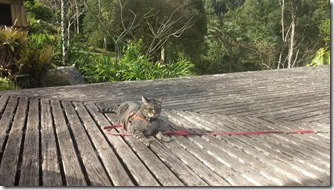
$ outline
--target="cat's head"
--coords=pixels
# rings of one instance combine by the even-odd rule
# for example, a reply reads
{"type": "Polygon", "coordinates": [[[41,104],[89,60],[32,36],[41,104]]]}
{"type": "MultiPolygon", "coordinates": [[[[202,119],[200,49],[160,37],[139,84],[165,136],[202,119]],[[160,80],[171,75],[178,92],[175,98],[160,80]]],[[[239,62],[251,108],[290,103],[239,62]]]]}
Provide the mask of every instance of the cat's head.
{"type": "Polygon", "coordinates": [[[142,97],[142,107],[141,105],[142,112],[146,118],[150,119],[151,118],[157,118],[161,113],[162,107],[161,103],[162,99],[163,98],[155,99],[150,100],[143,96],[142,97]]]}

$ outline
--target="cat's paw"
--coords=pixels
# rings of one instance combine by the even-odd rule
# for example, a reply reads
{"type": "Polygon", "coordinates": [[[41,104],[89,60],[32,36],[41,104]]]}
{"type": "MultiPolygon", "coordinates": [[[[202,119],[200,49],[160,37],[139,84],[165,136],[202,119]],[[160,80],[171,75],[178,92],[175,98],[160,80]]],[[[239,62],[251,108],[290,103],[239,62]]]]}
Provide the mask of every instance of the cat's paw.
{"type": "Polygon", "coordinates": [[[145,144],[144,145],[148,147],[150,144],[150,140],[148,139],[144,139],[141,141],[145,144]]]}
{"type": "Polygon", "coordinates": [[[166,142],[170,142],[171,140],[171,138],[167,136],[163,136],[161,140],[161,141],[166,142]]]}
{"type": "Polygon", "coordinates": [[[156,135],[157,139],[164,142],[170,142],[171,141],[170,137],[166,136],[167,135],[161,134],[163,133],[159,131],[156,135]]]}

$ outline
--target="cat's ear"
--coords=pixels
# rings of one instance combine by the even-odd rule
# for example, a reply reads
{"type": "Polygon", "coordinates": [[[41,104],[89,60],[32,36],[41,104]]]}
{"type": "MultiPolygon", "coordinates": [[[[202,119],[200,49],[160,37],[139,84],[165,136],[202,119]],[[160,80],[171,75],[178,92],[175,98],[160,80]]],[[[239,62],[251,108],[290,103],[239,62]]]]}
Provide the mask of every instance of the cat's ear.
{"type": "Polygon", "coordinates": [[[156,100],[160,103],[162,102],[162,97],[161,97],[156,100]]]}
{"type": "Polygon", "coordinates": [[[148,104],[149,102],[149,101],[146,97],[142,96],[142,103],[144,104],[148,104]]]}

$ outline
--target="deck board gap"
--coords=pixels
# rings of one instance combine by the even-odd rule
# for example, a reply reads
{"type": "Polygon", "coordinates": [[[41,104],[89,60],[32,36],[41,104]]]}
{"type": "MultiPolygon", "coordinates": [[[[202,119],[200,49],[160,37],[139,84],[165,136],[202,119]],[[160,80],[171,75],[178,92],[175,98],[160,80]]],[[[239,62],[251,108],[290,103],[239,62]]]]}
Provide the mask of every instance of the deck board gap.
{"type": "MultiPolygon", "coordinates": [[[[132,174],[131,173],[129,169],[125,163],[124,162],[122,158],[119,154],[116,149],[111,143],[108,139],[107,141],[108,143],[115,153],[118,159],[121,163],[123,167],[128,174],[132,174]]],[[[137,181],[134,177],[133,175],[129,175],[130,178],[133,182],[135,186],[139,186],[138,182],[137,181]]],[[[104,114],[102,114],[105,119],[110,123],[108,124],[114,125],[112,124],[116,124],[111,121],[110,121],[109,117],[104,114]]],[[[124,137],[119,137],[126,143],[129,147],[129,144],[125,141],[124,137]]],[[[105,137],[107,139],[106,135],[103,131],[102,133],[105,137]]],[[[138,156],[135,151],[133,151],[136,156],[138,156]]],[[[144,163],[145,167],[148,167],[145,165],[144,163]]],[[[132,149],[131,145],[130,148],[132,149]]],[[[99,129],[102,130],[102,128],[99,129]]],[[[148,170],[148,171],[152,172],[149,170],[148,170]]],[[[118,132],[120,131],[115,131],[118,132]]],[[[160,183],[158,180],[157,181],[160,183]]]]}
{"type": "Polygon", "coordinates": [[[39,137],[38,141],[39,153],[38,151],[39,164],[38,162],[39,170],[39,186],[42,186],[43,184],[43,172],[42,165],[43,161],[42,152],[42,132],[41,115],[42,111],[40,99],[38,99],[38,129],[38,133],[39,137]]]}
{"type": "Polygon", "coordinates": [[[53,134],[55,135],[55,141],[57,153],[57,161],[59,165],[60,172],[62,181],[62,185],[65,186],[66,186],[67,182],[65,173],[64,166],[62,160],[62,154],[60,150],[60,147],[56,127],[54,126],[56,126],[54,113],[53,106],[52,107],[49,99],[48,101],[50,104],[50,110],[52,121],[53,134]]]}
{"type": "MultiPolygon", "coordinates": [[[[96,155],[98,160],[102,167],[106,174],[107,172],[108,174],[108,172],[104,163],[103,162],[101,157],[98,152],[97,148],[93,142],[92,138],[85,127],[83,127],[83,129],[85,132],[94,151],[96,155]]],[[[79,120],[81,125],[84,126],[84,123],[82,119],[76,109],[74,109],[76,114],[77,114],[79,120]]],[[[112,186],[114,186],[114,185],[110,176],[108,175],[106,175],[108,179],[111,183],[112,186]]],[[[74,108],[75,108],[75,104],[74,106],[73,101],[70,102],[73,107],[74,108]]],[[[85,106],[84,107],[88,113],[89,113],[85,106]]],[[[94,120],[92,116],[91,118],[94,120]]],[[[87,176],[88,178],[88,175],[87,176]]]]}
{"type": "Polygon", "coordinates": [[[75,152],[77,156],[77,159],[79,163],[80,167],[84,177],[87,184],[87,186],[91,186],[91,182],[88,176],[88,174],[86,170],[86,168],[83,162],[82,157],[78,148],[78,145],[74,137],[73,131],[72,131],[68,116],[67,115],[65,112],[65,107],[64,109],[63,101],[60,101],[60,106],[63,113],[66,124],[66,126],[69,132],[71,140],[72,140],[73,145],[75,152]]]}
{"type": "MultiPolygon", "coordinates": [[[[7,145],[7,144],[9,137],[9,133],[11,129],[15,115],[17,108],[18,104],[18,100],[17,99],[14,103],[13,108],[14,106],[14,110],[10,113],[9,117],[12,117],[9,119],[10,121],[6,130],[5,129],[5,134],[6,134],[4,138],[4,140],[2,146],[0,150],[0,164],[2,163],[2,159],[5,149],[5,148],[7,145]]],[[[8,103],[7,103],[5,108],[4,109],[5,112],[9,104],[9,100],[8,99],[8,103]]],[[[4,114],[2,111],[1,116],[4,114]]],[[[13,99],[12,97],[11,99],[13,99]]],[[[9,109],[11,109],[10,107],[9,109]]],[[[1,119],[3,119],[2,117],[1,119]]]]}
{"type": "Polygon", "coordinates": [[[25,112],[25,116],[24,125],[22,129],[22,136],[20,144],[20,148],[18,160],[17,165],[15,177],[14,186],[18,186],[19,185],[21,170],[22,163],[23,157],[24,144],[26,133],[28,117],[28,112],[30,104],[30,100],[28,98],[27,103],[27,104],[25,112]]]}
{"type": "MultiPolygon", "coordinates": [[[[98,128],[101,133],[103,136],[105,141],[109,146],[115,154],[115,155],[119,161],[126,172],[127,174],[131,174],[131,173],[129,169],[124,162],[122,158],[119,154],[116,149],[111,143],[108,139],[107,134],[103,132],[102,126],[99,125],[99,122],[95,120],[94,116],[92,115],[91,110],[89,110],[85,104],[84,102],[83,105],[87,112],[90,116],[96,125],[97,126],[99,126],[98,128]]],[[[139,186],[138,182],[136,181],[132,175],[129,175],[129,177],[135,186],[139,186]]],[[[110,123],[109,119],[103,114],[102,114],[106,119],[110,123]]],[[[97,107],[99,107],[94,103],[92,104],[97,107]]],[[[112,180],[111,181],[112,183],[112,180]]]]}

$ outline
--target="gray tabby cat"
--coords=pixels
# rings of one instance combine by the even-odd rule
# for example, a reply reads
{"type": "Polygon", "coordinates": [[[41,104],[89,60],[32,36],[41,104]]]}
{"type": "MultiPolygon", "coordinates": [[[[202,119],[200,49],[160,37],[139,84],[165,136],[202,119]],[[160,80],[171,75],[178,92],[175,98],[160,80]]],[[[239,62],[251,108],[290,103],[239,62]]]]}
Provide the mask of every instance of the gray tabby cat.
{"type": "MultiPolygon", "coordinates": [[[[142,96],[142,100],[141,104],[136,102],[127,101],[122,103],[117,109],[116,113],[120,123],[136,138],[144,143],[147,147],[150,145],[150,141],[147,137],[154,135],[160,140],[165,141],[169,141],[170,139],[162,133],[161,128],[162,124],[158,118],[160,116],[162,107],[161,103],[163,98],[155,99],[150,100],[142,96]]],[[[105,110],[100,111],[105,113],[105,110]]]]}

